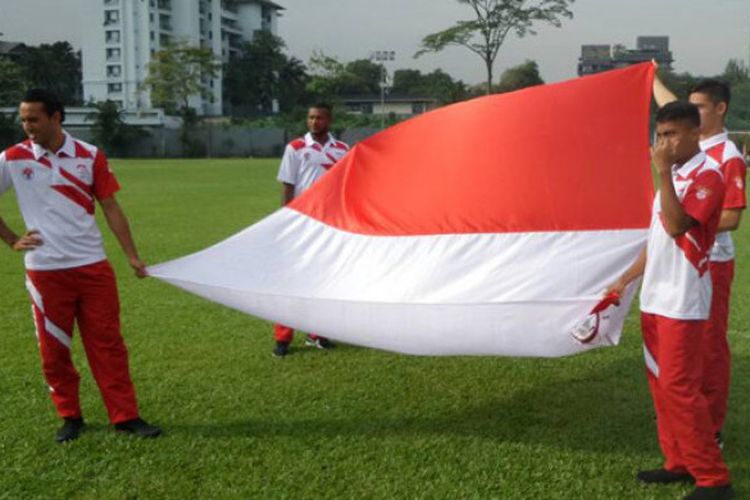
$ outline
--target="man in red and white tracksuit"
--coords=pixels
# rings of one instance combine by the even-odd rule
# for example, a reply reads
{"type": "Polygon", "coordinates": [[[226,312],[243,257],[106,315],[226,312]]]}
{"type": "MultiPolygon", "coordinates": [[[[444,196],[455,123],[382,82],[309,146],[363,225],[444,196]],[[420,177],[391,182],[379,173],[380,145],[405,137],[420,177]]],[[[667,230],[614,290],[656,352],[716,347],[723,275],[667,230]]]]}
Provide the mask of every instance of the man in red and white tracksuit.
{"type": "Polygon", "coordinates": [[[53,93],[37,89],[28,92],[19,108],[20,120],[29,139],[6,150],[0,156],[0,194],[13,187],[28,231],[20,237],[0,219],[0,238],[15,250],[25,252],[26,284],[30,296],[44,373],[57,413],[66,421],[55,437],[59,443],[77,438],[84,425],[79,397],[79,375],[72,362],[71,351],[74,323],[77,323],[90,368],[102,395],[110,420],[117,430],[145,437],[155,437],[162,431],[140,419],[134,388],[129,373],[127,351],[120,332],[119,302],[114,273],[104,254],[101,235],[94,216],[96,200],[100,204],[111,229],[119,241],[138,277],[146,277],[145,265],[139,259],[126,218],[114,196],[119,187],[103,153],[95,147],[73,138],[62,129],[65,108],[53,93]]]}
{"type": "MultiPolygon", "coordinates": [[[[721,443],[721,434],[726,416],[730,383],[731,361],[728,337],[728,324],[731,289],[734,273],[734,258],[735,252],[731,232],[738,229],[746,202],[745,186],[746,180],[746,167],[743,156],[734,143],[729,140],[724,124],[731,97],[730,87],[724,82],[708,78],[690,88],[688,100],[699,108],[701,120],[701,149],[711,158],[717,162],[724,177],[725,195],[716,240],[710,256],[710,267],[713,289],[710,319],[706,326],[703,342],[705,359],[702,385],[704,394],[708,400],[716,440],[721,443]]],[[[660,106],[677,99],[657,77],[654,84],[654,97],[660,106]]]]}
{"type": "MultiPolygon", "coordinates": [[[[277,180],[282,183],[282,206],[286,205],[307,190],[342,158],[346,155],[349,149],[348,145],[335,139],[329,131],[332,120],[332,110],[328,104],[315,104],[308,109],[307,126],[309,131],[304,137],[293,140],[286,147],[278,173],[277,180]]],[[[274,327],[275,347],[272,353],[278,357],[284,357],[288,352],[290,343],[293,339],[294,329],[276,323],[274,327]]],[[[322,349],[329,349],[334,345],[325,338],[310,334],[307,339],[307,343],[322,349]]]]}
{"type": "Polygon", "coordinates": [[[703,368],[703,337],[710,311],[712,287],[708,260],[715,238],[724,199],[724,181],[718,164],[699,149],[700,119],[697,107],[687,102],[672,102],[659,109],[656,120],[657,143],[654,148],[653,161],[658,173],[660,189],[655,199],[647,246],[639,257],[608,291],[622,294],[628,285],[643,275],[641,295],[642,327],[647,375],[657,417],[658,438],[665,461],[661,469],[640,471],[636,477],[646,483],[696,482],[696,489],[687,498],[731,498],[733,494],[729,472],[723,460],[718,443],[714,439],[713,428],[707,400],[702,390],[703,368]]]}

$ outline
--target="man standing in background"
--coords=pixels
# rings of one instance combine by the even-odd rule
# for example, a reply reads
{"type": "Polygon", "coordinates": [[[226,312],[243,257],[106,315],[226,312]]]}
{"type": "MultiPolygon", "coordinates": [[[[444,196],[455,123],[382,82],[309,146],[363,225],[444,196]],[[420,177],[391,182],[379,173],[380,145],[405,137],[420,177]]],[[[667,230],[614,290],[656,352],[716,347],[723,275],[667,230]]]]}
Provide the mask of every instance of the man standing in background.
{"type": "MultiPolygon", "coordinates": [[[[282,206],[285,206],[308,189],[342,158],[346,155],[349,149],[348,145],[335,139],[330,132],[332,120],[332,110],[328,104],[317,104],[310,107],[308,111],[307,124],[308,132],[304,137],[293,140],[286,147],[277,178],[282,184],[282,206]]],[[[273,351],[274,356],[283,357],[287,355],[294,333],[292,328],[278,324],[274,324],[274,334],[276,345],[273,351]]],[[[307,344],[326,350],[334,346],[328,339],[311,334],[306,339],[307,344]]]]}

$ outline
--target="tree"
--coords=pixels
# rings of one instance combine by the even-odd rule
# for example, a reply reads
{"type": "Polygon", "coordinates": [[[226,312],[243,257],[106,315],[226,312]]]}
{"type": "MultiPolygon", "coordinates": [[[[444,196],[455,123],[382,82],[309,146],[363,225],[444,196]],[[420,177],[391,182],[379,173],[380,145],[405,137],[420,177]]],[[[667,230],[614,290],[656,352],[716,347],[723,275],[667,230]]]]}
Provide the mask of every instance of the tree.
{"type": "Polygon", "coordinates": [[[20,137],[20,128],[15,116],[16,115],[10,114],[0,113],[0,151],[5,149],[16,143],[20,137]]]}
{"type": "Polygon", "coordinates": [[[318,99],[333,100],[341,96],[376,94],[380,92],[380,86],[384,73],[383,66],[366,59],[355,60],[345,64],[332,57],[326,55],[320,52],[315,52],[309,61],[312,74],[307,88],[310,93],[318,99]]]}
{"type": "Polygon", "coordinates": [[[128,156],[128,147],[137,139],[148,134],[144,129],[126,124],[122,116],[124,112],[114,101],[94,102],[93,106],[98,112],[88,114],[86,120],[93,120],[92,131],[94,143],[103,149],[108,156],[128,156]]]}
{"type": "Polygon", "coordinates": [[[538,66],[536,62],[532,60],[527,60],[526,62],[506,70],[502,73],[498,87],[498,92],[508,92],[518,90],[527,87],[543,84],[545,84],[539,73],[538,66]]]}
{"type": "Polygon", "coordinates": [[[412,69],[401,69],[395,71],[393,77],[393,84],[390,91],[394,94],[431,97],[437,99],[441,104],[445,104],[459,101],[468,97],[466,86],[462,81],[455,81],[451,76],[440,69],[437,69],[430,73],[422,74],[421,71],[412,69]]]}
{"type": "Polygon", "coordinates": [[[69,42],[56,42],[52,44],[43,44],[37,47],[28,46],[24,47],[18,60],[29,87],[44,88],[56,93],[66,105],[80,105],[82,101],[82,70],[80,52],[75,52],[69,42]]]}
{"type": "Polygon", "coordinates": [[[572,18],[572,13],[567,7],[575,0],[456,0],[460,3],[465,4],[473,10],[475,18],[471,20],[463,20],[444,30],[430,34],[423,38],[420,50],[414,56],[418,57],[429,52],[439,52],[450,46],[462,46],[480,56],[485,63],[487,74],[486,93],[490,94],[492,90],[493,74],[493,66],[500,48],[509,34],[513,31],[518,37],[537,34],[532,28],[536,22],[545,22],[556,27],[561,27],[561,18],[572,18]]]}
{"type": "Polygon", "coordinates": [[[165,48],[153,54],[151,61],[148,66],[148,75],[144,81],[144,86],[150,89],[152,103],[172,112],[189,108],[189,98],[197,95],[210,100],[212,96],[208,82],[217,77],[220,67],[210,49],[206,48],[193,47],[184,42],[169,43],[165,48]]]}
{"type": "Polygon", "coordinates": [[[745,82],[750,81],[750,71],[747,65],[745,65],[743,61],[735,59],[729,59],[722,76],[725,81],[731,85],[739,84],[745,82]]]}
{"type": "Polygon", "coordinates": [[[16,106],[21,101],[26,90],[29,86],[22,67],[18,64],[8,59],[0,58],[0,106],[16,106]]]}
{"type": "Polygon", "coordinates": [[[180,139],[184,152],[189,156],[200,156],[201,146],[195,143],[192,133],[198,122],[197,112],[189,106],[189,97],[197,95],[209,100],[213,97],[208,83],[217,77],[221,66],[217,63],[211,50],[207,48],[192,47],[183,42],[169,44],[163,49],[153,54],[149,67],[149,73],[143,84],[151,90],[151,100],[155,105],[164,107],[168,112],[178,112],[182,120],[180,139]]]}
{"type": "Polygon", "coordinates": [[[284,52],[285,45],[282,39],[266,31],[256,31],[252,41],[244,44],[239,55],[225,65],[225,96],[231,106],[233,116],[258,116],[271,114],[274,100],[279,102],[280,111],[285,112],[295,108],[305,99],[305,88],[309,79],[304,64],[296,58],[287,56],[284,52]]]}

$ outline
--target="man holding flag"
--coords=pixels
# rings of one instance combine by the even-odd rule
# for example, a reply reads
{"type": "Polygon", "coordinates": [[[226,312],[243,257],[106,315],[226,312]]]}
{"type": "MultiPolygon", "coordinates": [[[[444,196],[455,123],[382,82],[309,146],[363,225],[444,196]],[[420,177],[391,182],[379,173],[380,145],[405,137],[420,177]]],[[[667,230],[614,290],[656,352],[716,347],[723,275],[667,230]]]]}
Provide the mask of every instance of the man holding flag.
{"type": "MultiPolygon", "coordinates": [[[[735,251],[731,233],[739,228],[742,212],[746,206],[746,195],[745,191],[746,169],[744,156],[729,138],[724,124],[730,101],[730,88],[726,83],[711,79],[700,82],[690,90],[688,100],[698,107],[701,118],[701,148],[709,156],[719,163],[723,175],[726,192],[719,223],[717,237],[710,256],[710,270],[713,289],[710,319],[706,326],[703,341],[705,357],[702,391],[708,400],[716,439],[722,445],[722,431],[727,411],[731,367],[731,358],[728,340],[728,325],[731,290],[735,267],[734,260],[735,251]]],[[[662,106],[677,99],[657,76],[654,81],[654,97],[658,105],[662,106]]]]}
{"type": "Polygon", "coordinates": [[[695,104],[673,101],[658,110],[656,121],[657,142],[653,152],[653,161],[659,177],[660,190],[654,202],[647,246],[638,258],[606,292],[623,294],[627,286],[643,274],[641,305],[644,352],[649,384],[656,412],[659,442],[665,459],[663,468],[638,472],[637,479],[646,483],[696,482],[696,489],[686,499],[731,498],[733,494],[729,472],[713,435],[708,403],[701,389],[703,370],[702,338],[710,312],[711,286],[708,259],[720,219],[725,188],[719,164],[700,150],[700,114],[695,104]]]}

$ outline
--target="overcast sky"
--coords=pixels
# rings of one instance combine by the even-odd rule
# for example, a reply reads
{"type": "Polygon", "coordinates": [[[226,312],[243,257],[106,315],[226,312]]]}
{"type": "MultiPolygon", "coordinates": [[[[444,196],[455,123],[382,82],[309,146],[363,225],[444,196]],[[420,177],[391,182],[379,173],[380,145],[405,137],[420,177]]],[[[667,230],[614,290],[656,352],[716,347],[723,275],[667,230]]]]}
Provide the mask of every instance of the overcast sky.
{"type": "MultiPolygon", "coordinates": [[[[495,71],[497,76],[506,68],[532,58],[538,62],[543,78],[550,82],[574,77],[581,44],[597,43],[610,44],[621,43],[633,49],[638,35],[669,35],[676,70],[705,75],[720,74],[729,58],[741,59],[747,63],[750,50],[750,0],[577,0],[572,7],[574,19],[565,21],[562,28],[540,25],[538,35],[519,39],[511,36],[498,54],[495,71]]],[[[410,66],[428,71],[439,67],[469,83],[480,83],[484,77],[483,63],[479,57],[463,49],[451,48],[439,54],[429,54],[417,60],[412,59],[423,36],[449,26],[458,19],[469,19],[469,10],[455,0],[274,0],[286,8],[279,22],[279,33],[286,41],[291,54],[307,62],[314,48],[345,61],[367,57],[374,50],[388,49],[396,51],[396,61],[389,63],[389,70],[410,66]]],[[[89,14],[83,6],[93,3],[100,4],[102,0],[0,0],[0,39],[36,43],[68,38],[74,46],[79,46],[80,31],[85,28],[80,22],[89,14]],[[77,34],[69,35],[71,25],[79,27],[77,34]]]]}

